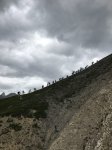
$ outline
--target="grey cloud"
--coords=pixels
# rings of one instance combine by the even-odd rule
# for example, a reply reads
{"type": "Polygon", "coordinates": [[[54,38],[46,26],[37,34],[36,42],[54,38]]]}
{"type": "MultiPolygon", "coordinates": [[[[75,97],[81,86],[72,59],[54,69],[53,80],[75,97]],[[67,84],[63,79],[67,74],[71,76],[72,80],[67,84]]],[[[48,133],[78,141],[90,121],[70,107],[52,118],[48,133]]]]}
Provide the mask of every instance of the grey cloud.
{"type": "MultiPolygon", "coordinates": [[[[34,0],[34,4],[28,12],[28,15],[24,14],[20,18],[12,17],[10,20],[10,14],[9,16],[5,18],[5,24],[0,24],[0,38],[5,39],[11,40],[11,39],[15,40],[20,39],[23,37],[27,38],[31,34],[36,31],[39,31],[44,30],[47,32],[48,36],[55,37],[59,39],[59,41],[64,41],[67,43],[71,43],[76,49],[80,45],[85,48],[98,49],[102,51],[102,50],[106,49],[110,49],[112,45],[112,33],[110,32],[112,28],[111,24],[112,16],[112,12],[109,8],[109,6],[112,2],[111,2],[104,0],[102,2],[99,0],[90,1],[86,0],[72,1],[74,0],[66,1],[68,0],[63,0],[63,2],[60,0],[54,1],[56,0],[45,0],[39,1],[34,0]],[[25,19],[23,22],[21,18],[25,19]]],[[[7,5],[7,3],[4,2],[4,5],[7,5]]],[[[12,1],[10,1],[10,5],[12,1]]]]}
{"type": "Polygon", "coordinates": [[[102,1],[98,0],[90,1],[86,0],[72,1],[73,0],[69,1],[64,0],[62,3],[61,0],[54,1],[56,0],[41,0],[43,1],[38,1],[37,6],[36,5],[31,17],[36,21],[37,17],[36,18],[35,12],[38,8],[41,13],[40,14],[41,20],[42,18],[41,24],[51,37],[56,37],[60,40],[63,40],[70,43],[74,44],[74,46],[82,45],[82,47],[89,48],[93,48],[105,49],[112,46],[112,34],[110,31],[112,28],[111,24],[109,22],[112,18],[112,12],[109,8],[109,6],[112,2],[107,2],[106,4],[106,0],[102,1]]]}
{"type": "Polygon", "coordinates": [[[30,7],[26,2],[30,0],[22,0],[18,1],[12,0],[1,0],[0,3],[0,11],[1,9],[0,16],[0,40],[11,41],[16,42],[20,40],[22,38],[27,38],[31,34],[37,29],[35,29],[31,19],[28,18],[27,15],[28,12],[26,11],[29,11],[30,7]]]}
{"type": "Polygon", "coordinates": [[[21,57],[18,55],[13,54],[18,52],[14,52],[15,50],[12,51],[12,52],[9,50],[5,50],[5,52],[0,51],[2,56],[0,60],[0,64],[5,67],[7,67],[6,73],[5,74],[3,69],[3,74],[1,71],[0,75],[5,76],[16,77],[20,77],[31,76],[29,77],[35,76],[42,77],[48,79],[53,79],[53,78],[58,76],[62,74],[61,73],[59,67],[60,63],[64,62],[58,57],[52,55],[47,57],[39,58],[38,56],[38,52],[34,54],[30,57],[29,58],[25,57],[25,52],[21,57]],[[10,71],[12,68],[12,72],[10,71]]]}
{"type": "MultiPolygon", "coordinates": [[[[112,3],[110,0],[61,0],[23,0],[18,2],[14,0],[1,0],[0,3],[0,57],[0,76],[4,78],[8,78],[12,79],[15,78],[24,81],[26,77],[31,79],[35,76],[35,80],[40,77],[44,82],[51,81],[57,79],[62,76],[64,76],[72,71],[84,66],[92,61],[103,57],[111,52],[112,42],[112,13],[111,9],[112,3]],[[38,43],[38,39],[32,40],[33,36],[36,32],[40,34],[44,37],[52,39],[51,43],[42,47],[38,43]],[[27,40],[26,45],[21,46],[20,40],[27,40]],[[32,2],[32,5],[30,5],[26,2],[32,2]],[[14,10],[11,9],[11,6],[14,6],[14,10]],[[44,53],[37,53],[41,51],[44,53]]],[[[11,87],[8,84],[0,82],[1,89],[6,89],[17,88],[14,83],[11,87]]],[[[32,84],[26,85],[29,87],[33,87],[34,79],[32,84]]],[[[21,83],[21,87],[25,85],[21,83]]],[[[45,41],[43,39],[43,46],[45,41]]]]}
{"type": "Polygon", "coordinates": [[[12,88],[13,86],[7,84],[1,83],[0,84],[0,91],[1,89],[4,90],[8,90],[12,88]]]}
{"type": "Polygon", "coordinates": [[[12,5],[16,4],[16,6],[19,2],[16,0],[0,0],[0,11],[5,11],[9,6],[10,8],[10,4],[11,5],[14,4],[12,5]]]}

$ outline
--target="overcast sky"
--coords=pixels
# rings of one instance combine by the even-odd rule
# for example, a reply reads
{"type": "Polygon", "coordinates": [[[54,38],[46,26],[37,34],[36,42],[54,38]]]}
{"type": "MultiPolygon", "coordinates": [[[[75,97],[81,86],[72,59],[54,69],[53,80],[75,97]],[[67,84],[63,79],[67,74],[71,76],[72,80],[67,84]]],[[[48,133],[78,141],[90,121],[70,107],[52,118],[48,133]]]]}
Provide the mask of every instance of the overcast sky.
{"type": "Polygon", "coordinates": [[[72,71],[85,66],[93,61],[98,60],[112,52],[112,0],[0,0],[0,93],[4,92],[15,92],[19,90],[26,90],[31,89],[35,87],[40,88],[42,84],[46,85],[47,82],[53,80],[71,73],[72,71]]]}

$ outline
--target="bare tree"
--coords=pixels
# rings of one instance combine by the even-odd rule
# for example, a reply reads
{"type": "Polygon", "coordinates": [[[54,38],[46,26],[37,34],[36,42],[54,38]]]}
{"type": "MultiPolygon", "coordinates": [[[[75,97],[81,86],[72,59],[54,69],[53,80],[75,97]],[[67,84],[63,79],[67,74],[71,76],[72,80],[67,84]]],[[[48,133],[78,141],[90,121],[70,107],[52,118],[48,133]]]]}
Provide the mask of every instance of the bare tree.
{"type": "Polygon", "coordinates": [[[72,71],[72,75],[76,74],[75,73],[75,71],[72,71]]]}

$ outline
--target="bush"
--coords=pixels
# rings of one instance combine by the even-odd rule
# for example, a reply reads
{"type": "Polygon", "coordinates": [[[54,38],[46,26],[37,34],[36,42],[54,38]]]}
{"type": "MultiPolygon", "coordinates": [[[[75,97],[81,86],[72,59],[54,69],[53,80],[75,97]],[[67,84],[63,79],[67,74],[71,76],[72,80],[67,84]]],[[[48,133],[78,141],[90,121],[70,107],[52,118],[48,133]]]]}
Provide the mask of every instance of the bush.
{"type": "Polygon", "coordinates": [[[13,122],[13,119],[12,118],[8,118],[7,121],[7,122],[11,123],[9,122],[13,122]]]}
{"type": "Polygon", "coordinates": [[[0,119],[0,123],[3,123],[2,119],[1,121],[0,119]]]}
{"type": "Polygon", "coordinates": [[[39,129],[40,128],[37,123],[36,123],[31,126],[34,128],[38,128],[39,129]]]}
{"type": "Polygon", "coordinates": [[[22,128],[22,126],[21,125],[16,123],[13,123],[9,125],[9,128],[12,129],[16,131],[20,131],[22,128]]]}

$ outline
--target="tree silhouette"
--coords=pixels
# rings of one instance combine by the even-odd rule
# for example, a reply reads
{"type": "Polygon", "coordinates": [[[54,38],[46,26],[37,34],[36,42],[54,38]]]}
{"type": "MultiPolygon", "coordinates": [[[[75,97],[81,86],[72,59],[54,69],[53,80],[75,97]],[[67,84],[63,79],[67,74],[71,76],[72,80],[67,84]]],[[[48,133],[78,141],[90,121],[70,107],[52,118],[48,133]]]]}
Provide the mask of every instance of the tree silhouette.
{"type": "Polygon", "coordinates": [[[84,70],[81,66],[80,68],[80,72],[84,70]]]}
{"type": "Polygon", "coordinates": [[[95,62],[92,62],[92,66],[94,63],[95,62]]]}
{"type": "Polygon", "coordinates": [[[76,74],[75,73],[75,71],[72,71],[72,75],[76,74]]]}
{"type": "Polygon", "coordinates": [[[19,90],[18,93],[19,97],[21,93],[20,92],[19,90]]]}
{"type": "Polygon", "coordinates": [[[88,68],[88,64],[85,68],[86,70],[88,68]]]}
{"type": "Polygon", "coordinates": [[[34,88],[34,92],[35,91],[38,89],[34,88]]]}
{"type": "Polygon", "coordinates": [[[48,81],[47,86],[50,86],[50,82],[49,83],[48,81]]]}

